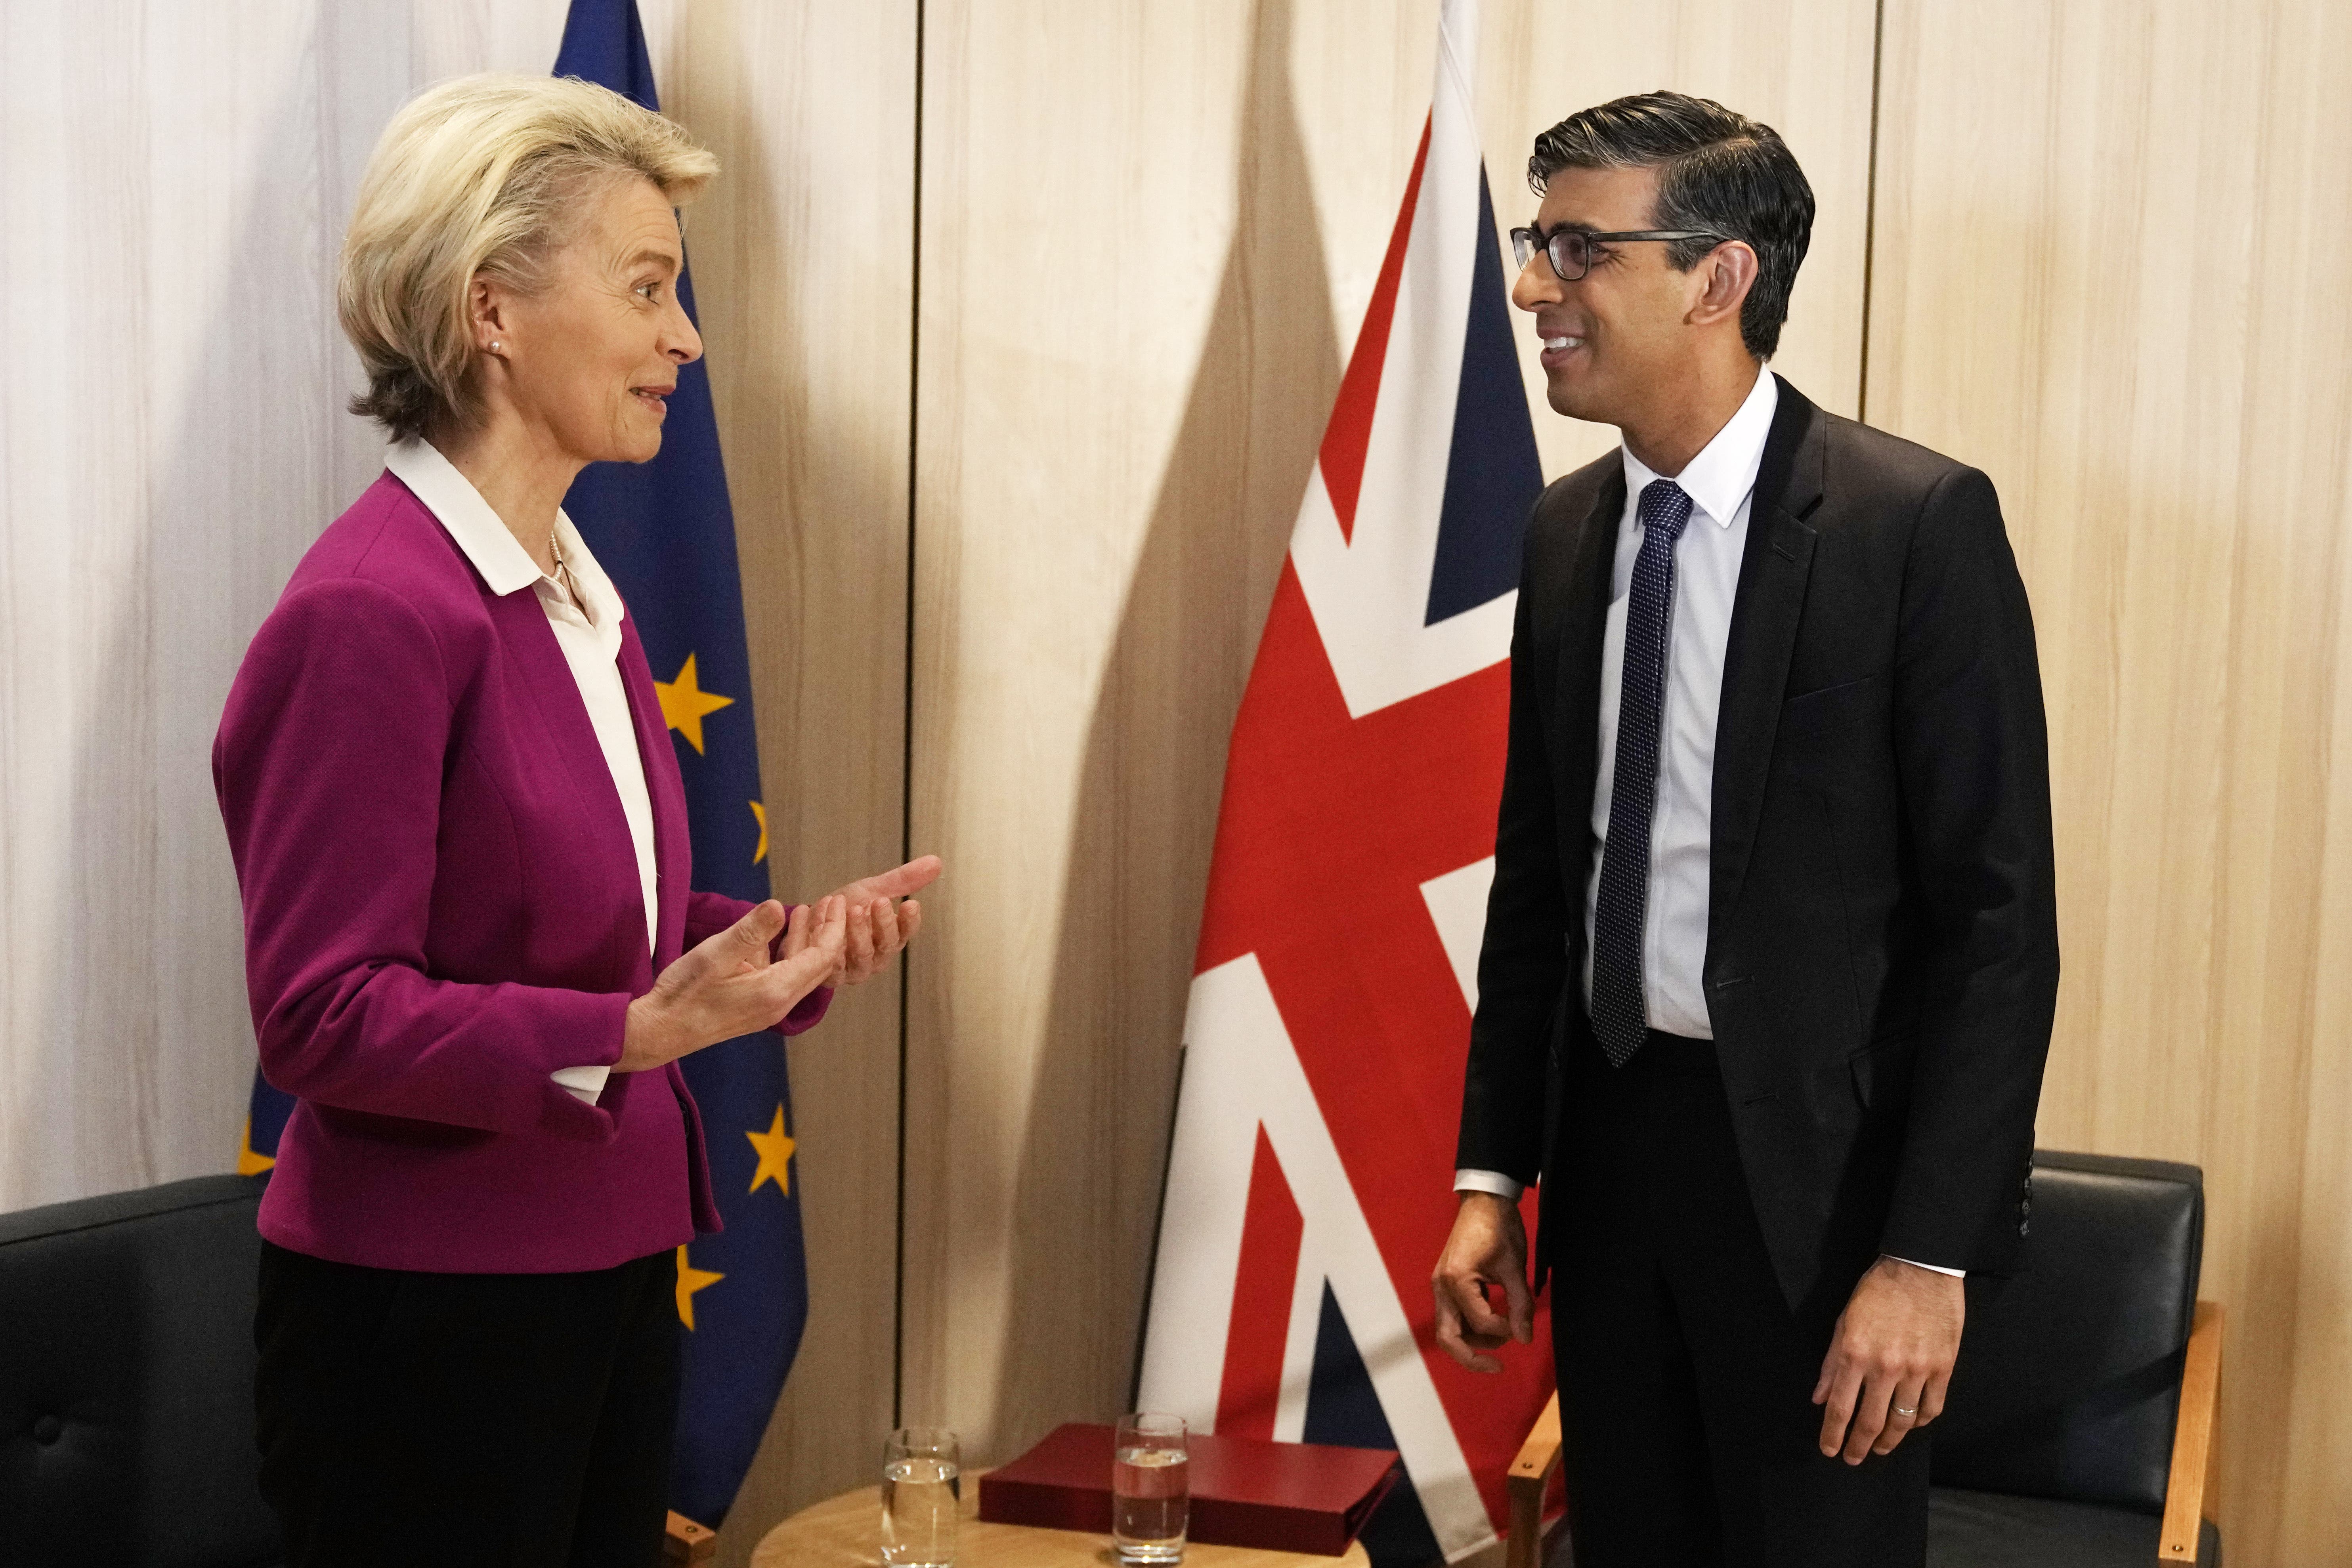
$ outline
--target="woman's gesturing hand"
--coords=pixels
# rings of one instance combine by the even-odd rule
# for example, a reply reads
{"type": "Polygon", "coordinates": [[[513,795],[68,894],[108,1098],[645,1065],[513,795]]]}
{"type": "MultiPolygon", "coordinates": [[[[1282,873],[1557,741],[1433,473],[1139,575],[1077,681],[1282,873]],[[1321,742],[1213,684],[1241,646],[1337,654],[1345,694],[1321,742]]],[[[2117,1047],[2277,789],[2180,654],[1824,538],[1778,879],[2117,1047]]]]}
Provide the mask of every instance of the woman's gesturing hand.
{"type": "Polygon", "coordinates": [[[847,884],[834,896],[847,903],[846,931],[841,967],[829,983],[838,986],[857,985],[886,968],[893,956],[911,942],[922,923],[922,906],[911,896],[937,879],[944,864],[938,857],[926,855],[891,870],[847,884]]]}
{"type": "Polygon", "coordinates": [[[702,942],[667,968],[647,994],[633,1001],[628,1009],[623,1050],[614,1071],[645,1071],[723,1040],[772,1027],[802,999],[831,979],[843,964],[849,901],[835,894],[790,913],[775,900],[763,902],[730,927],[702,942]],[[786,933],[782,957],[771,963],[771,946],[780,928],[786,933]]]}

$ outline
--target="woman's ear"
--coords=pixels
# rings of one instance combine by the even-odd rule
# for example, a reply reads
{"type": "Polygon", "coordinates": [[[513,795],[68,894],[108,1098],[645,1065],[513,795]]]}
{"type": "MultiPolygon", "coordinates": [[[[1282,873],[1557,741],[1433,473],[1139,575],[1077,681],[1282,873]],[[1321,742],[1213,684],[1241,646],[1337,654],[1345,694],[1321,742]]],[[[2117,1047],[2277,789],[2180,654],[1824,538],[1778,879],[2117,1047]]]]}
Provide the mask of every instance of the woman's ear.
{"type": "Polygon", "coordinates": [[[478,272],[471,280],[468,292],[468,313],[474,348],[478,352],[504,353],[507,325],[502,291],[490,279],[478,272]]]}

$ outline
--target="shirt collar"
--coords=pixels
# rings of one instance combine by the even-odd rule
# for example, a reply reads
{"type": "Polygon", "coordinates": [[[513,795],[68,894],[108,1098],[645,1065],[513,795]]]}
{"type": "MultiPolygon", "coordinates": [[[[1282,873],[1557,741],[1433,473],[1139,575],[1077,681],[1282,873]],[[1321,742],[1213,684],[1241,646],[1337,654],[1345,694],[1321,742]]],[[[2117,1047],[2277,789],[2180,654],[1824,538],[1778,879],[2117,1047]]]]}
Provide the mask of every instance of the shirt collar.
{"type": "MultiPolygon", "coordinates": [[[[1759,367],[1754,385],[1736,413],[1675,479],[1697,509],[1720,527],[1728,528],[1755,486],[1778,403],[1777,380],[1768,369],[1759,367]]],[[[1638,498],[1647,485],[1661,477],[1623,447],[1622,455],[1629,497],[1638,498]]]]}
{"type": "MultiPolygon", "coordinates": [[[[417,437],[389,447],[384,464],[435,516],[493,592],[501,596],[550,581],[472,483],[429,442],[417,437]]],[[[591,620],[599,626],[616,626],[624,607],[615,590],[566,513],[559,510],[555,529],[567,568],[583,598],[591,620]]]]}

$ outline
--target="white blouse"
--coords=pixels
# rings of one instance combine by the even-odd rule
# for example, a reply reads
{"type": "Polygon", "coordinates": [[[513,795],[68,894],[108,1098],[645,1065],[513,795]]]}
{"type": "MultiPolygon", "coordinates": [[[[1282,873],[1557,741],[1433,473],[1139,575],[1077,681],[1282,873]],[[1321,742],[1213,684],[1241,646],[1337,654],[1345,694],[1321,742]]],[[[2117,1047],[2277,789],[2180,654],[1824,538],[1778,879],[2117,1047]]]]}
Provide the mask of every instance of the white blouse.
{"type": "MultiPolygon", "coordinates": [[[[427,441],[410,440],[390,447],[384,464],[436,517],[493,592],[502,597],[528,586],[534,590],[571,668],[614,783],[630,831],[639,874],[650,954],[656,939],[656,873],[650,796],[617,659],[622,644],[623,601],[567,516],[558,510],[556,534],[564,565],[578,592],[577,599],[557,581],[544,574],[469,480],[427,441]]],[[[610,1072],[608,1065],[586,1065],[556,1070],[551,1077],[579,1100],[595,1104],[610,1072]]]]}

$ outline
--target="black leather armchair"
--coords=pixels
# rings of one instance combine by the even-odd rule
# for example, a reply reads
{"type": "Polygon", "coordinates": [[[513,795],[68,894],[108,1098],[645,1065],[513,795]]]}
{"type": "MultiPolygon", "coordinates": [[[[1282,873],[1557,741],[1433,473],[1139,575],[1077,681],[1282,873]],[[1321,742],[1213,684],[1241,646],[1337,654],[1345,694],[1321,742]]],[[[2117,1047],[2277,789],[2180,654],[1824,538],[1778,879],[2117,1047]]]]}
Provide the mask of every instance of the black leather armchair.
{"type": "Polygon", "coordinates": [[[2220,1568],[2221,1542],[2209,1513],[2222,1319],[2220,1305],[2197,1300],[2202,1243],[2201,1173],[2194,1165],[2038,1151],[2035,1161],[2026,1266],[2018,1277],[1972,1302],[1945,1417],[1933,1429],[1932,1568],[2089,1568],[2173,1563],[2220,1568]]]}
{"type": "MultiPolygon", "coordinates": [[[[257,1356],[253,1338],[260,1243],[255,1221],[266,1178],[224,1175],[200,1178],[0,1215],[0,1566],[101,1563],[111,1568],[274,1568],[282,1562],[282,1536],[258,1489],[254,1392],[257,1356]]],[[[701,1564],[716,1552],[716,1532],[672,1510],[667,1519],[665,1564],[701,1564]]]]}
{"type": "MultiPolygon", "coordinates": [[[[2037,1151],[2024,1268],[2013,1280],[1971,1282],[1969,1321],[1946,1411],[1933,1431],[1930,1568],[2156,1568],[2167,1563],[2221,1568],[2221,1535],[2210,1517],[2222,1309],[2197,1300],[2202,1238],[2201,1173],[2192,1165],[2037,1151]]],[[[1507,1474],[1513,1524],[1507,1545],[1507,1568],[1532,1568],[1551,1559],[1563,1531],[1545,1505],[1558,1466],[1560,1425],[1554,1397],[1507,1474]]]]}
{"type": "Polygon", "coordinates": [[[281,1561],[278,1526],[259,1494],[254,1426],[254,1317],[259,1245],[254,1224],[263,1179],[217,1175],[0,1215],[0,1563],[31,1565],[88,1562],[137,1568],[257,1568],[281,1561]]]}

